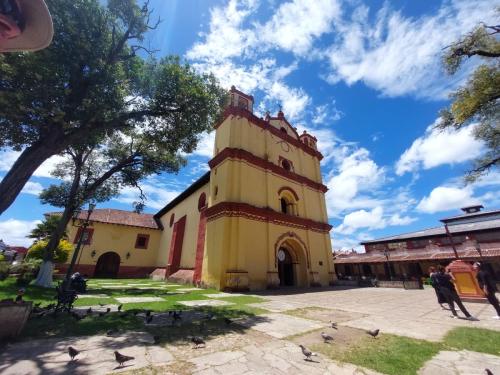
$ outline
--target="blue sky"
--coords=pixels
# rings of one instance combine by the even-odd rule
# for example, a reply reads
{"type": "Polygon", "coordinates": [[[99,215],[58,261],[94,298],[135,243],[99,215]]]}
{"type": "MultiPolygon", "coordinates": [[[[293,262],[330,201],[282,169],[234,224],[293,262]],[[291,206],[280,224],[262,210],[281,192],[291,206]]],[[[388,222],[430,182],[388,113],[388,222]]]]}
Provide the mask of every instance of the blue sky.
{"type": "MultiPolygon", "coordinates": [[[[172,1],[154,0],[149,3],[162,20],[161,26],[148,34],[147,43],[159,51],[157,55],[179,54],[201,72],[213,72],[225,87],[233,85],[256,97],[256,111],[276,113],[281,105],[287,119],[301,130],[306,129],[318,138],[320,150],[323,154],[322,169],[324,182],[330,189],[326,196],[334,249],[358,248],[359,241],[438,225],[439,218],[456,213],[458,208],[471,203],[482,203],[487,208],[498,208],[500,175],[495,171],[473,185],[464,186],[461,178],[473,158],[483,153],[483,145],[471,137],[472,125],[457,132],[438,133],[432,127],[438,120],[438,110],[448,105],[448,92],[462,84],[479,60],[470,61],[454,78],[447,76],[440,65],[441,50],[482,21],[494,22],[494,4],[490,1],[423,1],[297,0],[280,1],[274,0],[184,0],[172,1]]],[[[24,237],[45,212],[55,209],[40,204],[37,195],[41,189],[51,183],[50,170],[58,160],[57,156],[48,161],[38,170],[17,200],[0,218],[0,237],[10,244],[29,244],[24,237]]],[[[206,164],[212,153],[213,134],[203,135],[196,153],[189,156],[189,164],[177,175],[156,176],[144,181],[143,187],[148,198],[146,211],[154,213],[208,169],[206,164]]],[[[137,192],[130,188],[115,199],[99,206],[128,209],[137,198],[137,192]]],[[[6,149],[0,156],[0,177],[11,166],[18,154],[6,149]]]]}

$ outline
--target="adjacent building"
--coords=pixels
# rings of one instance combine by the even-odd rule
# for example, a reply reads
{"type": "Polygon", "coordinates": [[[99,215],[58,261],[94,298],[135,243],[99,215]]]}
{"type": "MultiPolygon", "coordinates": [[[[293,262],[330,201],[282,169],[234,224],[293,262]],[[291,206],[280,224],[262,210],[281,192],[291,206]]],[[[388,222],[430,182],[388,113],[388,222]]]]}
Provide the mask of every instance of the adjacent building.
{"type": "MultiPolygon", "coordinates": [[[[299,135],[280,110],[275,118],[266,113],[265,118],[259,118],[253,112],[254,98],[232,87],[230,94],[230,102],[221,121],[215,125],[214,157],[208,163],[209,171],[154,216],[110,209],[97,209],[90,217],[91,225],[84,234],[85,246],[78,264],[79,271],[92,276],[143,276],[150,274],[156,277],[210,286],[223,290],[252,290],[290,286],[310,286],[329,285],[335,277],[325,199],[326,186],[322,182],[320,167],[321,154],[317,148],[317,138],[305,132],[299,135]]],[[[69,226],[70,237],[76,242],[80,234],[77,227],[69,226]]],[[[86,218],[86,211],[81,211],[78,222],[86,218]]]]}
{"type": "Polygon", "coordinates": [[[427,275],[429,266],[447,265],[457,257],[464,260],[483,262],[493,275],[500,280],[500,210],[483,211],[483,206],[462,207],[463,214],[441,219],[442,225],[436,227],[409,233],[381,238],[363,242],[365,253],[352,252],[335,254],[336,272],[340,278],[364,276],[382,279],[411,279],[427,275]]]}

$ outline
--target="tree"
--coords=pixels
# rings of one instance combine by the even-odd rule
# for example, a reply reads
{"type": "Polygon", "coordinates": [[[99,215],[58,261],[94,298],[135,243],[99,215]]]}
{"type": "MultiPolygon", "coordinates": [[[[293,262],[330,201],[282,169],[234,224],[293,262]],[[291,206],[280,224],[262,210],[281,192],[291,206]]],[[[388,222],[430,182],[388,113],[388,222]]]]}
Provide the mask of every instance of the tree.
{"type": "Polygon", "coordinates": [[[169,57],[158,61],[139,57],[138,52],[153,53],[141,44],[146,31],[156,26],[150,23],[150,12],[147,1],[141,8],[135,0],[108,0],[105,7],[99,0],[47,0],[53,19],[55,34],[51,46],[36,53],[2,54],[0,60],[0,147],[22,151],[19,157],[0,183],[0,215],[13,202],[33,173],[45,160],[70,148],[81,149],[95,146],[118,130],[125,134],[138,126],[148,130],[148,137],[164,137],[168,134],[179,133],[179,141],[171,146],[182,150],[191,148],[196,142],[197,134],[210,128],[218,117],[226,95],[211,75],[198,75],[189,66],[181,64],[178,58],[169,57]]]}
{"type": "MultiPolygon", "coordinates": [[[[58,245],[54,250],[53,254],[53,258],[56,263],[65,263],[68,259],[70,254],[74,248],[72,244],[66,240],[61,240],[58,245]]],[[[43,259],[44,255],[48,242],[45,240],[41,240],[34,243],[28,250],[27,259],[43,259]]]]}
{"type": "MultiPolygon", "coordinates": [[[[158,132],[154,131],[154,137],[150,132],[149,127],[145,129],[139,126],[135,131],[130,131],[125,134],[119,133],[109,137],[103,144],[78,150],[70,149],[66,152],[70,159],[58,165],[53,172],[53,176],[67,179],[58,185],[51,185],[40,194],[41,202],[64,208],[61,219],[52,234],[45,251],[44,260],[35,284],[42,286],[50,286],[52,282],[52,273],[53,269],[52,258],[54,251],[62,235],[74,212],[87,202],[103,202],[118,194],[121,188],[127,186],[137,187],[141,192],[141,197],[144,199],[140,185],[140,180],[149,175],[162,172],[177,172],[181,166],[185,164],[185,160],[177,151],[178,145],[184,143],[191,133],[172,132],[166,131],[163,137],[158,137],[158,132]]],[[[196,144],[196,137],[181,148],[190,152],[196,144]]],[[[138,210],[143,205],[142,201],[136,204],[138,210]]]]}
{"type": "MultiPolygon", "coordinates": [[[[56,229],[60,220],[60,216],[54,215],[47,215],[41,223],[37,224],[35,228],[32,230],[28,236],[28,238],[32,238],[38,240],[47,240],[56,229]]],[[[67,233],[65,229],[62,234],[62,238],[67,239],[67,233]]]]}
{"type": "Polygon", "coordinates": [[[472,182],[481,176],[487,173],[493,168],[497,168],[500,162],[500,51],[500,25],[494,26],[489,26],[482,24],[456,43],[448,47],[443,57],[443,64],[449,74],[455,74],[465,61],[475,56],[484,60],[484,64],[480,65],[472,74],[465,85],[451,94],[452,103],[449,108],[441,110],[440,114],[442,121],[437,126],[442,129],[452,127],[459,129],[473,123],[477,123],[472,133],[476,139],[483,141],[486,147],[486,151],[482,156],[475,160],[472,169],[467,173],[466,182],[472,182]]]}

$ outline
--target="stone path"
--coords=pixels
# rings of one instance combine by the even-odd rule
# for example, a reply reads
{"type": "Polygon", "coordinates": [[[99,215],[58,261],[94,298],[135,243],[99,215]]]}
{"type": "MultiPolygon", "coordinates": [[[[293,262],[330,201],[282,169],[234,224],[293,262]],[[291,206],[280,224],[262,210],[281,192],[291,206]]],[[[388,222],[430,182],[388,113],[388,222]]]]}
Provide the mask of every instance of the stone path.
{"type": "Polygon", "coordinates": [[[236,324],[259,331],[276,338],[282,338],[307,332],[313,330],[324,328],[325,324],[315,321],[278,313],[273,313],[271,314],[265,314],[238,320],[236,324]]]}
{"type": "Polygon", "coordinates": [[[9,347],[0,356],[0,374],[5,375],[44,374],[58,374],[62,373],[98,375],[137,369],[152,365],[156,366],[166,364],[172,361],[173,357],[166,349],[156,345],[150,345],[154,342],[152,336],[146,333],[135,332],[130,332],[116,337],[100,336],[83,337],[75,339],[57,339],[35,340],[16,344],[9,347]],[[114,352],[116,350],[123,354],[136,358],[125,367],[117,368],[118,364],[114,361],[114,352]],[[82,353],[76,357],[76,361],[71,361],[67,351],[68,346],[72,346],[82,353]]]}
{"type": "Polygon", "coordinates": [[[225,301],[219,300],[195,300],[191,301],[180,301],[177,303],[192,307],[205,306],[223,306],[234,305],[233,303],[225,301]]]}
{"type": "Polygon", "coordinates": [[[165,300],[164,298],[158,297],[114,297],[114,299],[121,303],[132,303],[151,302],[164,302],[165,300]]]}
{"type": "MultiPolygon", "coordinates": [[[[244,296],[244,294],[236,293],[228,293],[220,292],[222,293],[210,294],[204,294],[205,297],[212,298],[220,298],[235,297],[244,296]]],[[[184,290],[186,289],[181,289],[184,290]]]]}
{"type": "MultiPolygon", "coordinates": [[[[378,328],[384,332],[432,341],[441,341],[446,333],[455,327],[462,326],[486,328],[500,331],[500,320],[495,320],[491,318],[495,313],[493,308],[490,304],[464,303],[469,312],[481,320],[474,322],[463,319],[450,319],[451,314],[448,310],[444,310],[437,304],[435,294],[432,288],[421,290],[408,290],[388,288],[358,288],[354,289],[336,288],[318,288],[306,293],[291,290],[286,294],[268,291],[256,294],[271,301],[252,305],[275,311],[287,311],[295,308],[312,307],[318,307],[333,309],[362,314],[362,316],[338,324],[364,329],[378,328]]],[[[334,315],[331,320],[336,320],[334,315]]]]}
{"type": "Polygon", "coordinates": [[[198,375],[214,375],[218,374],[225,375],[233,374],[237,375],[270,374],[310,375],[318,374],[325,375],[329,374],[342,375],[375,375],[379,373],[366,369],[362,369],[350,364],[345,364],[341,365],[324,358],[313,357],[313,361],[305,361],[300,348],[296,345],[286,341],[278,340],[270,340],[263,345],[248,345],[232,351],[223,351],[200,356],[189,360],[195,367],[192,373],[198,375]]]}
{"type": "Polygon", "coordinates": [[[455,375],[459,374],[474,375],[484,375],[486,367],[494,374],[500,374],[500,357],[482,353],[478,353],[464,350],[459,352],[453,351],[441,351],[421,368],[418,373],[420,375],[455,375]]]}

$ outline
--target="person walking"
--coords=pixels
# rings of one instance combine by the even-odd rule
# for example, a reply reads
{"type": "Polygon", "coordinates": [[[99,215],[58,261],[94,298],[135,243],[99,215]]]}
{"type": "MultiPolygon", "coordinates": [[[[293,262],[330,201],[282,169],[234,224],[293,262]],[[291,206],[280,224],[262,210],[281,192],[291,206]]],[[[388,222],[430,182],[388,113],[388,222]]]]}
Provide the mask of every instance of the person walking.
{"type": "Polygon", "coordinates": [[[491,305],[495,308],[497,315],[492,319],[500,319],[500,304],[495,294],[497,291],[496,285],[490,273],[485,269],[483,269],[482,264],[476,261],[473,265],[473,269],[477,272],[476,277],[480,287],[483,291],[487,299],[491,305]]]}
{"type": "Polygon", "coordinates": [[[442,305],[447,302],[446,299],[443,294],[439,291],[439,287],[435,281],[434,283],[433,276],[435,273],[436,275],[436,269],[434,266],[430,266],[428,270],[430,279],[431,279],[431,285],[434,289],[437,297],[438,303],[441,306],[442,310],[446,308],[442,305]]]}
{"type": "Polygon", "coordinates": [[[463,304],[457,292],[453,283],[453,278],[451,274],[445,272],[445,268],[440,265],[438,268],[438,272],[434,274],[431,278],[438,286],[439,290],[445,298],[452,312],[452,318],[459,318],[454,305],[456,303],[460,309],[466,317],[466,319],[475,321],[478,320],[469,313],[463,304]]]}

